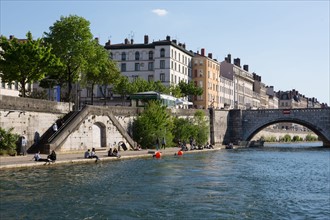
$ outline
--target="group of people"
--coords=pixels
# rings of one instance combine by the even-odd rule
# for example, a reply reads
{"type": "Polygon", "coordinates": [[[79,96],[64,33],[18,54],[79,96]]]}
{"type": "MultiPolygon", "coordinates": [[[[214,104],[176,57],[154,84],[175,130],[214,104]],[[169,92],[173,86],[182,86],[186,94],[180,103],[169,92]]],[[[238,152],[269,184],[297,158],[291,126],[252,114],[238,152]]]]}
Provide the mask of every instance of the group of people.
{"type": "Polygon", "coordinates": [[[54,163],[55,162],[57,158],[56,155],[56,153],[53,149],[51,153],[51,154],[48,155],[46,159],[45,158],[41,158],[40,153],[40,151],[37,152],[32,159],[38,162],[47,162],[44,164],[48,164],[46,163],[50,164],[50,162],[54,163]]]}
{"type": "Polygon", "coordinates": [[[161,143],[159,137],[157,137],[156,142],[156,148],[158,151],[160,147],[161,150],[162,148],[165,149],[166,147],[166,140],[164,136],[161,141],[161,143]]]}
{"type": "MultiPolygon", "coordinates": [[[[198,145],[197,147],[195,140],[192,138],[191,137],[189,141],[190,146],[190,150],[195,150],[210,149],[214,149],[214,148],[211,144],[210,145],[208,141],[205,146],[201,145],[198,145]]],[[[178,143],[178,147],[181,148],[181,151],[187,151],[189,150],[185,141],[181,142],[179,139],[178,143]]]]}
{"type": "Polygon", "coordinates": [[[99,159],[100,160],[98,156],[96,155],[95,148],[94,149],[93,147],[91,152],[90,149],[87,150],[84,155],[84,158],[95,158],[96,159],[95,161],[96,163],[99,159]]]}
{"type": "Polygon", "coordinates": [[[120,155],[116,147],[115,149],[114,147],[113,151],[111,147],[108,152],[108,156],[111,157],[115,157],[120,158],[120,155]]]}
{"type": "MultiPolygon", "coordinates": [[[[84,158],[94,158],[97,160],[94,162],[98,162],[96,161],[100,160],[98,156],[96,155],[95,148],[92,148],[91,152],[90,149],[87,150],[84,155],[84,158]]],[[[108,152],[108,156],[111,157],[115,157],[120,158],[120,155],[117,148],[114,148],[113,151],[111,147],[108,152]]]]}

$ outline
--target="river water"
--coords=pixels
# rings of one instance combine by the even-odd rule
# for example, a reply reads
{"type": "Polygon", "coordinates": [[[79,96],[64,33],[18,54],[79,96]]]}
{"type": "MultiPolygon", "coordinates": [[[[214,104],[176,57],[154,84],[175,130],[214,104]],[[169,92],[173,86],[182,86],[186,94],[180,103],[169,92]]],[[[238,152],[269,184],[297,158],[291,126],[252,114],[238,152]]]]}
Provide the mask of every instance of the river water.
{"type": "Polygon", "coordinates": [[[169,156],[158,159],[151,158],[110,161],[93,164],[74,164],[17,170],[0,171],[0,219],[104,219],[323,219],[329,219],[330,213],[330,149],[320,148],[279,148],[269,147],[260,149],[239,149],[185,154],[181,157],[169,156]]]}

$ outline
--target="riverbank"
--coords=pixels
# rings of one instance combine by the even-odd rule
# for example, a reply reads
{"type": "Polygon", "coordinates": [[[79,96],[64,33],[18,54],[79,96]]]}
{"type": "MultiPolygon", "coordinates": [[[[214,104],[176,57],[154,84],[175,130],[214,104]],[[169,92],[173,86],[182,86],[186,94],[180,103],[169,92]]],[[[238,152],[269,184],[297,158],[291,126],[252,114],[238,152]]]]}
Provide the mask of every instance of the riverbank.
{"type": "MultiPolygon", "coordinates": [[[[37,162],[33,160],[33,154],[29,154],[24,156],[6,156],[0,157],[0,170],[7,169],[24,168],[46,166],[54,166],[66,164],[89,163],[95,163],[95,159],[88,159],[84,158],[84,152],[77,152],[73,153],[57,153],[57,159],[55,163],[46,164],[45,162],[37,162]]],[[[107,157],[107,151],[98,151],[97,154],[100,160],[96,163],[101,163],[104,161],[119,160],[126,159],[130,159],[148,157],[152,157],[156,149],[144,149],[140,151],[120,151],[120,158],[114,157],[107,157]]],[[[179,148],[173,147],[175,148],[167,148],[160,151],[163,156],[173,155],[179,151],[179,148]]],[[[200,152],[220,150],[226,148],[223,146],[217,146],[213,149],[206,149],[200,150],[184,151],[183,154],[190,153],[196,153],[200,152]]],[[[47,155],[42,154],[40,158],[47,158],[47,155]]]]}

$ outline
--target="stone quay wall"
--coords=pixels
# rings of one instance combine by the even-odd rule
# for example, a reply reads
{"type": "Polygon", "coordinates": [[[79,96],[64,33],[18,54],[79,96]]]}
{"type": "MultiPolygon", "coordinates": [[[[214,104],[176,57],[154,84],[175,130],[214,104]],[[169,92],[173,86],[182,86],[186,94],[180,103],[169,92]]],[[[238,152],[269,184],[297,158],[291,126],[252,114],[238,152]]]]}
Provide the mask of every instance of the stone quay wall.
{"type": "Polygon", "coordinates": [[[28,141],[27,146],[30,147],[34,142],[36,136],[41,136],[57,119],[61,118],[69,112],[73,104],[66,103],[54,102],[51,101],[17,97],[6,96],[0,95],[0,127],[6,130],[13,128],[13,132],[26,137],[28,141]]]}

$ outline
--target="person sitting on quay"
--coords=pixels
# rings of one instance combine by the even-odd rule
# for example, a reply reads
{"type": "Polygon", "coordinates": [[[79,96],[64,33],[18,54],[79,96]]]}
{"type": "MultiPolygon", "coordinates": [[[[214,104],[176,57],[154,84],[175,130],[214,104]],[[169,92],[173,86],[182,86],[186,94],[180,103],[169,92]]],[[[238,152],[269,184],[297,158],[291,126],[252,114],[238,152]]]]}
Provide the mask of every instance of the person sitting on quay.
{"type": "Polygon", "coordinates": [[[118,158],[120,158],[120,155],[117,149],[118,148],[114,148],[113,152],[114,153],[112,154],[118,158]]]}
{"type": "Polygon", "coordinates": [[[56,159],[56,154],[54,150],[53,149],[50,155],[48,155],[47,159],[48,159],[52,162],[54,163],[55,162],[57,158],[56,159]]]}
{"type": "Polygon", "coordinates": [[[91,158],[96,158],[96,161],[100,160],[98,156],[96,155],[95,148],[92,148],[91,154],[91,158]]]}
{"type": "Polygon", "coordinates": [[[108,152],[108,156],[111,157],[115,157],[120,158],[118,151],[115,147],[113,151],[111,147],[108,152]]]}
{"type": "Polygon", "coordinates": [[[134,149],[134,151],[141,151],[141,146],[142,145],[138,144],[137,145],[134,149]]]}
{"type": "Polygon", "coordinates": [[[50,163],[50,160],[49,159],[45,159],[41,158],[40,153],[40,151],[39,151],[33,156],[35,157],[31,158],[38,162],[43,162],[50,163]]]}
{"type": "Polygon", "coordinates": [[[91,158],[91,156],[90,149],[88,149],[84,154],[84,158],[91,158]]]}

